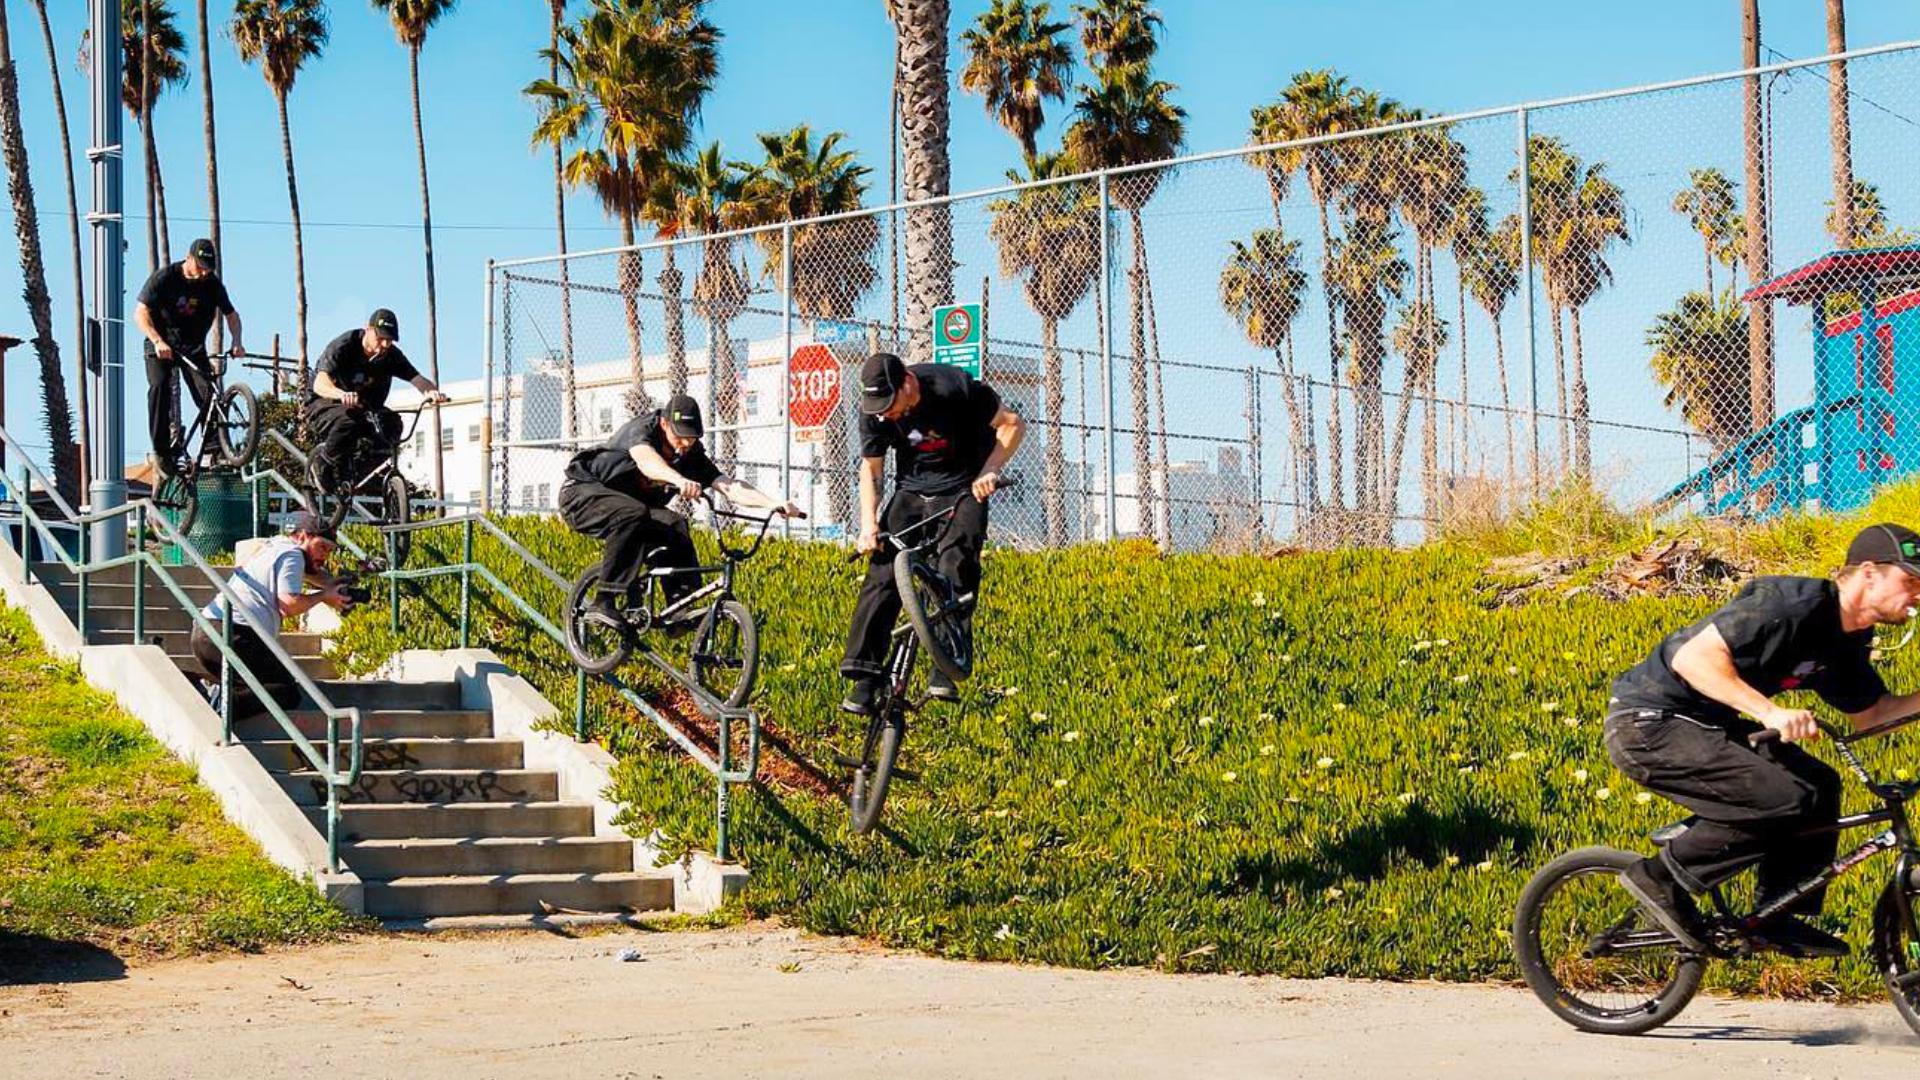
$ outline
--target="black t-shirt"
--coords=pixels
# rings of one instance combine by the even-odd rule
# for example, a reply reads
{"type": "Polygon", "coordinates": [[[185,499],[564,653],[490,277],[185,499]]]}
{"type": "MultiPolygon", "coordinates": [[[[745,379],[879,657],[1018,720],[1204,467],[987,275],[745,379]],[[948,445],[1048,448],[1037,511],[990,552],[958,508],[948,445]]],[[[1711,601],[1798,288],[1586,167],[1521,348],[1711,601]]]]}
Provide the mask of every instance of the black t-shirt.
{"type": "Polygon", "coordinates": [[[195,350],[202,348],[216,318],[233,310],[228,294],[217,274],[209,272],[196,279],[187,278],[180,263],[173,263],[154,271],[137,296],[138,302],[145,305],[156,328],[172,348],[195,350]]]}
{"type": "Polygon", "coordinates": [[[655,506],[667,505],[675,494],[667,486],[648,479],[642,474],[630,451],[644,442],[685,478],[703,485],[710,485],[723,475],[705,451],[704,443],[696,442],[678,456],[668,441],[661,409],[631,419],[615,432],[605,445],[577,453],[570,461],[564,475],[573,481],[601,483],[655,506]]]}
{"type": "Polygon", "coordinates": [[[883,457],[890,448],[896,452],[896,476],[899,489],[923,495],[939,496],[954,494],[968,487],[980,473],[995,443],[992,422],[1002,404],[996,391],[952,365],[920,364],[907,368],[920,381],[921,399],[912,410],[892,422],[870,414],[861,417],[862,453],[865,458],[883,457]]]}
{"type": "Polygon", "coordinates": [[[1768,698],[1787,690],[1811,690],[1836,709],[1850,713],[1867,709],[1888,692],[1870,660],[1871,630],[1848,633],[1842,629],[1838,589],[1834,582],[1817,578],[1780,576],[1755,578],[1747,583],[1733,600],[1701,621],[1667,636],[1647,659],[1615,680],[1611,709],[1642,708],[1669,710],[1709,723],[1726,724],[1737,718],[1737,711],[1709,699],[1692,688],[1671,669],[1672,659],[1679,648],[1710,625],[1716,627],[1729,648],[1737,674],[1768,698]]]}
{"type": "Polygon", "coordinates": [[[318,360],[317,371],[328,373],[339,390],[358,394],[363,408],[383,408],[395,377],[411,381],[420,374],[397,345],[390,346],[377,360],[368,358],[363,346],[363,330],[357,329],[342,334],[328,343],[318,360]]]}

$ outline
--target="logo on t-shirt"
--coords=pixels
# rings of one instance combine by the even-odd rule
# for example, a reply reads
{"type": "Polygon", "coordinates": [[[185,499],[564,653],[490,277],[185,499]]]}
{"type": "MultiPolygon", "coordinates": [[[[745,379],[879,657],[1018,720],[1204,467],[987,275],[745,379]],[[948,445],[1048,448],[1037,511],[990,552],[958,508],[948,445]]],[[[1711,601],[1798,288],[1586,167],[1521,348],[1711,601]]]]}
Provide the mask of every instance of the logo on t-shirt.
{"type": "Polygon", "coordinates": [[[1781,690],[1792,690],[1801,687],[1808,679],[1819,674],[1824,669],[1818,661],[1803,661],[1795,667],[1791,674],[1784,678],[1781,683],[1781,690]]]}
{"type": "Polygon", "coordinates": [[[936,431],[923,432],[916,427],[907,433],[908,442],[920,453],[936,453],[946,450],[950,447],[950,439],[936,431]]]}

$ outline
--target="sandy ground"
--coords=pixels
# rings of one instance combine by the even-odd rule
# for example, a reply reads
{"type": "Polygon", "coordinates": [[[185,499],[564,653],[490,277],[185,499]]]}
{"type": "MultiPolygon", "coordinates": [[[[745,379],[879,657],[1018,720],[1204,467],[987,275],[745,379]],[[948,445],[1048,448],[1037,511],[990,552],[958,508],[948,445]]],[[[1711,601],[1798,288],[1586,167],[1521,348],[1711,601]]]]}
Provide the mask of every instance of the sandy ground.
{"type": "Polygon", "coordinates": [[[114,980],[0,987],[0,1077],[405,1077],[411,1080],[556,1077],[1035,1077],[1576,1077],[1911,1078],[1920,1064],[1920,1044],[1888,1005],[1846,1007],[1701,998],[1669,1028],[1640,1039],[1582,1035],[1552,1019],[1526,991],[1492,987],[1077,971],[948,962],[763,926],[714,932],[371,937],[305,951],[167,963],[133,970],[114,980]]]}

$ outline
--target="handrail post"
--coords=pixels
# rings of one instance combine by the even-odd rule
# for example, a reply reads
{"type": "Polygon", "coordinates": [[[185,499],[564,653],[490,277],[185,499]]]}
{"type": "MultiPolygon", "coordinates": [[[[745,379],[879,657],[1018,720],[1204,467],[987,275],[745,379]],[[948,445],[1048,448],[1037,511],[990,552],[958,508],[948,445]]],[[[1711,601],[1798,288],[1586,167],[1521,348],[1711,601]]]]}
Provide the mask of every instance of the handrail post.
{"type": "Polygon", "coordinates": [[[724,861],[727,857],[729,805],[728,777],[730,761],[730,729],[731,709],[723,704],[717,719],[717,758],[716,857],[724,861]]]}
{"type": "Polygon", "coordinates": [[[35,520],[31,505],[31,471],[23,461],[17,495],[22,514],[21,544],[20,549],[23,583],[30,586],[34,583],[31,554],[33,548],[35,532],[34,528],[35,520]]]}
{"type": "Polygon", "coordinates": [[[397,571],[395,556],[397,548],[396,534],[389,532],[383,534],[386,542],[387,572],[389,587],[390,615],[390,629],[396,636],[401,630],[399,593],[397,571]]]}
{"type": "Polygon", "coordinates": [[[90,576],[88,569],[89,559],[88,530],[81,529],[78,537],[77,602],[76,622],[80,641],[84,644],[88,642],[88,613],[90,594],[89,586],[90,576]]]}
{"type": "Polygon", "coordinates": [[[226,648],[222,655],[220,692],[221,696],[222,745],[231,745],[233,740],[232,675],[231,655],[232,651],[233,611],[231,603],[222,604],[222,633],[226,648]]]}
{"type": "MultiPolygon", "coordinates": [[[[330,872],[338,873],[339,868],[338,850],[339,846],[338,828],[340,815],[339,803],[338,732],[338,717],[329,710],[326,714],[325,724],[327,735],[327,783],[328,789],[327,818],[328,866],[330,872]]],[[[359,730],[356,725],[355,735],[359,737],[359,730]]]]}
{"type": "Polygon", "coordinates": [[[471,590],[471,569],[474,563],[475,528],[473,519],[469,516],[463,526],[463,559],[461,575],[460,646],[463,650],[469,647],[470,638],[471,590]]]}
{"type": "Polygon", "coordinates": [[[575,738],[576,742],[587,742],[587,677],[584,671],[576,668],[575,673],[575,738]]]}
{"type": "MultiPolygon", "coordinates": [[[[135,645],[145,641],[145,609],[144,594],[146,555],[143,543],[136,542],[137,551],[133,566],[133,638],[135,645]]],[[[147,508],[146,502],[142,501],[135,507],[136,537],[144,537],[146,529],[145,517],[147,508]]]]}
{"type": "Polygon", "coordinates": [[[250,504],[251,515],[248,532],[250,536],[258,536],[263,516],[262,510],[264,495],[264,482],[262,477],[256,473],[249,484],[250,504]]]}

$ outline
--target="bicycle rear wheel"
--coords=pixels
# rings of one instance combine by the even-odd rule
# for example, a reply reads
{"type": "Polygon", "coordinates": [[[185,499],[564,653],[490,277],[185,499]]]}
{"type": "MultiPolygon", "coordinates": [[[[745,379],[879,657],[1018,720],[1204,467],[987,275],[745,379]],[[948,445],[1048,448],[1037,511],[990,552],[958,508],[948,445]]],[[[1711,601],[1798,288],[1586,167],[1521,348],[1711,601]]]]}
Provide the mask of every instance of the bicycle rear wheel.
{"type": "Polygon", "coordinates": [[[730,599],[717,604],[709,617],[703,619],[690,656],[690,668],[696,682],[717,699],[730,706],[744,705],[751,695],[757,671],[757,628],[751,613],[743,603],[730,599]]]}
{"type": "Polygon", "coordinates": [[[1640,1034],[1668,1022],[1684,1008],[1697,990],[1705,969],[1705,957],[1684,950],[1619,883],[1619,872],[1641,861],[1641,856],[1615,849],[1591,846],[1566,853],[1536,872],[1519,899],[1513,925],[1513,945],[1520,970],[1534,992],[1553,1014],[1580,1030],[1610,1034],[1640,1034]]]}
{"type": "Polygon", "coordinates": [[[974,661],[970,634],[952,597],[953,587],[940,573],[905,551],[896,554],[894,563],[895,581],[903,606],[916,635],[927,651],[931,662],[952,680],[960,681],[969,678],[974,661]]]}
{"type": "Polygon", "coordinates": [[[629,657],[633,644],[631,634],[624,628],[609,627],[596,618],[587,616],[587,608],[597,595],[600,579],[599,567],[592,567],[582,573],[573,586],[563,618],[567,650],[576,664],[590,675],[604,675],[616,669],[629,657]]]}
{"type": "MultiPolygon", "coordinates": [[[[411,521],[412,495],[410,487],[404,476],[397,472],[390,473],[383,487],[383,516],[387,525],[405,525],[411,521]]],[[[391,547],[393,568],[397,570],[406,564],[413,540],[412,532],[401,531],[393,534],[391,547]]]]}
{"type": "Polygon", "coordinates": [[[222,463],[233,468],[242,468],[250,462],[257,448],[260,435],[257,397],[251,388],[242,383],[226,387],[218,400],[213,432],[222,463]]]}
{"type": "MultiPolygon", "coordinates": [[[[1896,880],[1888,884],[1881,896],[1874,913],[1872,955],[1898,1013],[1916,1033],[1920,1033],[1920,936],[1911,920],[1902,910],[1901,898],[1898,894],[1905,884],[1896,880]]],[[[1905,889],[1906,910],[1913,911],[1920,898],[1910,887],[1905,889]]]]}
{"type": "Polygon", "coordinates": [[[191,529],[197,518],[198,504],[197,481],[186,473],[175,473],[163,477],[153,492],[152,501],[180,534],[184,535],[191,529]]]}
{"type": "Polygon", "coordinates": [[[861,759],[853,774],[849,789],[849,805],[852,830],[861,836],[870,832],[878,823],[906,726],[904,713],[890,699],[877,704],[866,731],[861,759]]]}

